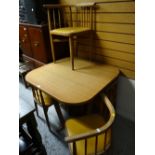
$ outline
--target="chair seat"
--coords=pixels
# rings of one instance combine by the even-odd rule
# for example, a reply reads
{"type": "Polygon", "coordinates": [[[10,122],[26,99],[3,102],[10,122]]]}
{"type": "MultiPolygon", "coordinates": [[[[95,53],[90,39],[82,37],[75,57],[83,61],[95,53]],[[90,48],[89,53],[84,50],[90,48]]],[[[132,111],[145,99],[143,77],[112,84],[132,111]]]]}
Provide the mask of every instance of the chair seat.
{"type": "Polygon", "coordinates": [[[61,28],[55,29],[50,31],[50,34],[63,36],[67,36],[66,37],[71,35],[78,34],[89,31],[91,31],[91,29],[90,28],[82,27],[64,27],[66,28],[61,28]]]}
{"type": "MultiPolygon", "coordinates": [[[[45,106],[49,106],[53,104],[52,98],[48,95],[46,93],[42,92],[42,95],[44,100],[45,106]]],[[[36,95],[35,99],[37,100],[39,104],[42,103],[41,98],[39,91],[40,90],[36,90],[34,91],[38,91],[38,95],[36,95]]]]}
{"type": "MultiPolygon", "coordinates": [[[[65,124],[66,125],[66,129],[68,134],[68,136],[72,136],[77,135],[83,133],[87,133],[100,127],[104,125],[105,124],[105,120],[100,115],[96,114],[91,114],[93,115],[88,115],[77,118],[72,118],[67,120],[65,124]]],[[[97,152],[104,152],[104,148],[106,148],[109,146],[111,138],[111,130],[110,128],[107,132],[106,141],[105,143],[105,133],[98,136],[98,141],[97,152]],[[107,146],[104,146],[105,145],[107,146]]],[[[92,137],[87,139],[87,154],[94,154],[95,150],[95,137],[92,137]]],[[[81,155],[85,154],[85,142],[84,140],[80,140],[76,142],[76,147],[77,155],[81,155]]],[[[71,151],[73,151],[72,144],[69,146],[71,147],[71,151]]]]}

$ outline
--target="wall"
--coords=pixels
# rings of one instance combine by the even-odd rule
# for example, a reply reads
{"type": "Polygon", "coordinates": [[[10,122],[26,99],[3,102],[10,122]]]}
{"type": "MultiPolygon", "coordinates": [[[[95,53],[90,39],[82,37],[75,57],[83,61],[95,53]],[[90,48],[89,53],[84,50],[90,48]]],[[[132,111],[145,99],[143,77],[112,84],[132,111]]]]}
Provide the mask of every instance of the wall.
{"type": "MultiPolygon", "coordinates": [[[[120,76],[118,81],[117,100],[117,105],[116,109],[117,113],[118,113],[124,117],[134,121],[135,117],[135,83],[134,79],[135,75],[135,33],[135,2],[132,0],[71,0],[73,1],[67,0],[60,0],[60,3],[65,4],[75,4],[78,2],[97,2],[96,19],[96,24],[95,35],[93,43],[94,43],[93,57],[98,60],[118,67],[124,76],[120,76]]],[[[87,41],[81,41],[80,48],[80,55],[83,56],[89,55],[88,54],[89,45],[87,41]]]]}

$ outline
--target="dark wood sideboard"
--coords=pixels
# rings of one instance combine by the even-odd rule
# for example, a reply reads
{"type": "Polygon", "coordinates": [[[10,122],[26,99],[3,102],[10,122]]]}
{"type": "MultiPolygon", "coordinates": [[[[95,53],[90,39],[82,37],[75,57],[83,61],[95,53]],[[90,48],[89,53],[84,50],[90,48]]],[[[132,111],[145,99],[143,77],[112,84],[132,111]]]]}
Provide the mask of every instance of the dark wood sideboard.
{"type": "MultiPolygon", "coordinates": [[[[27,60],[32,62],[34,66],[34,67],[38,67],[49,62],[52,62],[51,50],[50,43],[49,35],[48,30],[48,26],[47,24],[41,25],[30,24],[24,23],[20,23],[19,26],[19,38],[21,46],[23,52],[23,56],[24,60],[27,60]]],[[[61,43],[57,43],[56,50],[57,50],[56,55],[56,59],[59,59],[65,57],[69,55],[68,44],[61,43]]]]}
{"type": "Polygon", "coordinates": [[[20,23],[19,28],[19,38],[21,45],[23,53],[23,57],[25,60],[32,61],[34,66],[40,66],[44,64],[52,61],[51,53],[50,44],[49,40],[48,27],[46,24],[42,25],[26,24],[20,23]]]}

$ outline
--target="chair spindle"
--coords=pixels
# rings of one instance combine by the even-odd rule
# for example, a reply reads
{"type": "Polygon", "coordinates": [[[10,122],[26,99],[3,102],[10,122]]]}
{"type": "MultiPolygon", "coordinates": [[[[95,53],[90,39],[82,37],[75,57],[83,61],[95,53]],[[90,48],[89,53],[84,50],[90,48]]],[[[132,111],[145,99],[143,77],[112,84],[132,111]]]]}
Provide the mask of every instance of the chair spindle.
{"type": "Polygon", "coordinates": [[[106,147],[105,149],[107,138],[107,129],[104,134],[105,134],[104,143],[104,148],[103,148],[105,151],[106,147]]]}
{"type": "Polygon", "coordinates": [[[54,28],[56,28],[56,20],[55,13],[55,9],[53,9],[53,20],[54,28]]]}
{"type": "Polygon", "coordinates": [[[73,155],[76,155],[76,142],[73,142],[73,155]]]}
{"type": "Polygon", "coordinates": [[[85,140],[85,155],[87,155],[87,137],[85,140]]]}
{"type": "Polygon", "coordinates": [[[95,138],[95,155],[97,154],[97,150],[98,140],[98,135],[96,135],[95,138]]]}
{"type": "Polygon", "coordinates": [[[60,29],[62,27],[61,20],[60,9],[58,9],[58,13],[59,23],[58,21],[59,25],[58,25],[60,29]]]}
{"type": "Polygon", "coordinates": [[[70,6],[69,8],[70,20],[70,26],[74,26],[72,24],[72,8],[70,6]]]}
{"type": "Polygon", "coordinates": [[[51,24],[51,20],[50,11],[51,10],[47,9],[48,22],[49,31],[51,28],[52,30],[51,24]]]}

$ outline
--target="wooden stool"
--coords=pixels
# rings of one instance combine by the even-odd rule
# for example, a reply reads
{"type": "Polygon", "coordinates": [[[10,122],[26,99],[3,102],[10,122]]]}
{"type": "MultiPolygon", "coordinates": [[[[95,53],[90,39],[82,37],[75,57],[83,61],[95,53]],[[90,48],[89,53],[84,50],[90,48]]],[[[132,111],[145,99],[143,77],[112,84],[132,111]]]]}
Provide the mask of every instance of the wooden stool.
{"type": "Polygon", "coordinates": [[[29,64],[23,63],[25,64],[20,64],[19,67],[19,75],[22,79],[26,88],[28,87],[28,85],[26,81],[25,80],[25,76],[28,72],[32,70],[32,66],[29,65],[29,64]]]}

